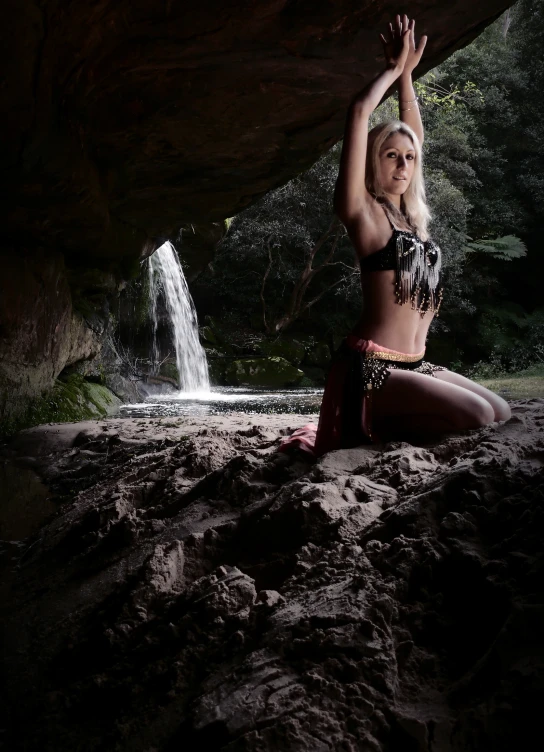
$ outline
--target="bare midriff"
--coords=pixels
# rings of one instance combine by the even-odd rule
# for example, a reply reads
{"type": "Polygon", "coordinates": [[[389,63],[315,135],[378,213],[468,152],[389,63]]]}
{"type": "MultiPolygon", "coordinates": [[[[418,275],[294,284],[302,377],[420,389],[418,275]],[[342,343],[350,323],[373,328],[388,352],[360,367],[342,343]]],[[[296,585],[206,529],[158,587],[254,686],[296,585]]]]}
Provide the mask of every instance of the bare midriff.
{"type": "Polygon", "coordinates": [[[406,304],[400,305],[396,303],[395,290],[395,270],[368,272],[361,277],[363,296],[363,312],[352,333],[364,339],[371,340],[389,349],[411,354],[422,353],[425,349],[427,333],[434,314],[429,311],[423,315],[406,304]]]}

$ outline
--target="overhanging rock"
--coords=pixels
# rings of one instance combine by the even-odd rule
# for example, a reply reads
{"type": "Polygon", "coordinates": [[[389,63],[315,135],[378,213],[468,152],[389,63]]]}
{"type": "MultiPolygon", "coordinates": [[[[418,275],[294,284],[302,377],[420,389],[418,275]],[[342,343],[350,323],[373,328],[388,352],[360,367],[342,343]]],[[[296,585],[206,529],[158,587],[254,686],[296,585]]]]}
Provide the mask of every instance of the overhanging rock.
{"type": "MultiPolygon", "coordinates": [[[[40,242],[85,259],[137,257],[148,239],[172,237],[183,223],[219,221],[236,213],[270,189],[281,184],[306,167],[341,137],[346,107],[351,97],[381,69],[379,33],[397,9],[391,3],[344,0],[265,0],[253,4],[234,0],[165,1],[87,0],[69,4],[53,1],[9,0],[2,14],[5,42],[0,57],[5,84],[0,90],[1,163],[9,193],[4,200],[3,231],[29,245],[40,242]]],[[[410,5],[419,32],[430,35],[420,73],[432,68],[459,47],[469,42],[510,4],[509,0],[444,1],[420,0],[410,5]]]]}

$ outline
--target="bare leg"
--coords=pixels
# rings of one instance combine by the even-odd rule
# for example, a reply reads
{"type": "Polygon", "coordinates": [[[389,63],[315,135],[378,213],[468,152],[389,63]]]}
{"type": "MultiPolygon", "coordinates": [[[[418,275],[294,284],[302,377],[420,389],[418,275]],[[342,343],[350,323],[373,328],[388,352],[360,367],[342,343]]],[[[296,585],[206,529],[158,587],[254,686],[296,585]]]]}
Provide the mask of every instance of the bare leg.
{"type": "Polygon", "coordinates": [[[494,408],[488,400],[480,394],[450,381],[408,371],[392,369],[384,387],[373,395],[373,426],[376,433],[384,438],[397,438],[401,436],[433,437],[441,433],[482,427],[496,420],[494,408]]]}
{"type": "Polygon", "coordinates": [[[510,407],[506,401],[498,395],[491,391],[467,378],[448,370],[434,372],[434,377],[448,382],[464,388],[482,397],[491,404],[495,414],[494,421],[507,421],[511,416],[511,411],[510,407]]]}

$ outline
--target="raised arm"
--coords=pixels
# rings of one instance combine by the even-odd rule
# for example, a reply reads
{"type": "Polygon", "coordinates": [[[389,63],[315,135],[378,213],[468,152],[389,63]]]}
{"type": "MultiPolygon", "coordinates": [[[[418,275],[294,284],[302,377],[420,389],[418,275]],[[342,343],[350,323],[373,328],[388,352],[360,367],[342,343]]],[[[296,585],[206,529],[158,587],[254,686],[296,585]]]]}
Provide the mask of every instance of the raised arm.
{"type": "Polygon", "coordinates": [[[386,69],[380,74],[354,98],[348,110],[339,171],[334,198],[334,209],[339,218],[347,225],[360,216],[369,197],[365,187],[365,171],[369,118],[374,109],[378,106],[384,95],[399,77],[404,69],[409,50],[409,28],[403,29],[399,15],[395,27],[390,24],[389,41],[381,34],[384,46],[386,62],[386,69]]]}
{"type": "Polygon", "coordinates": [[[427,35],[421,38],[417,47],[415,43],[415,20],[409,21],[405,14],[401,20],[397,15],[397,23],[400,21],[402,34],[408,29],[409,49],[403,71],[400,76],[398,85],[399,97],[399,111],[401,121],[407,124],[415,133],[422,145],[424,137],[424,130],[419,110],[417,97],[413,87],[412,78],[412,72],[419,63],[427,41],[427,35]]]}

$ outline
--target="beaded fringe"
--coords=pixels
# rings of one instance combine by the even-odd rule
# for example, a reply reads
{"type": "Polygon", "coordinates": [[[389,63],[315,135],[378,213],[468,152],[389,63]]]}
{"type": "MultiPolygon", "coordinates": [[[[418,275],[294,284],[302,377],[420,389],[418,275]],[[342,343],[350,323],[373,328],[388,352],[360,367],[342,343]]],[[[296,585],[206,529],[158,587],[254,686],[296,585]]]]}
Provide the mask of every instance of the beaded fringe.
{"type": "MultiPolygon", "coordinates": [[[[408,366],[395,363],[390,360],[370,358],[363,356],[361,365],[364,388],[367,395],[374,390],[381,389],[384,385],[389,375],[391,369],[397,369],[406,370],[408,366]]],[[[445,370],[444,367],[435,365],[427,361],[422,360],[416,368],[408,368],[413,372],[433,376],[436,371],[445,370]]]]}
{"type": "Polygon", "coordinates": [[[396,293],[397,303],[404,304],[410,302],[411,308],[420,312],[422,316],[429,311],[437,313],[440,307],[443,295],[443,290],[440,282],[441,260],[441,252],[439,247],[430,240],[425,244],[418,238],[411,233],[399,234],[396,243],[396,293]]]}

